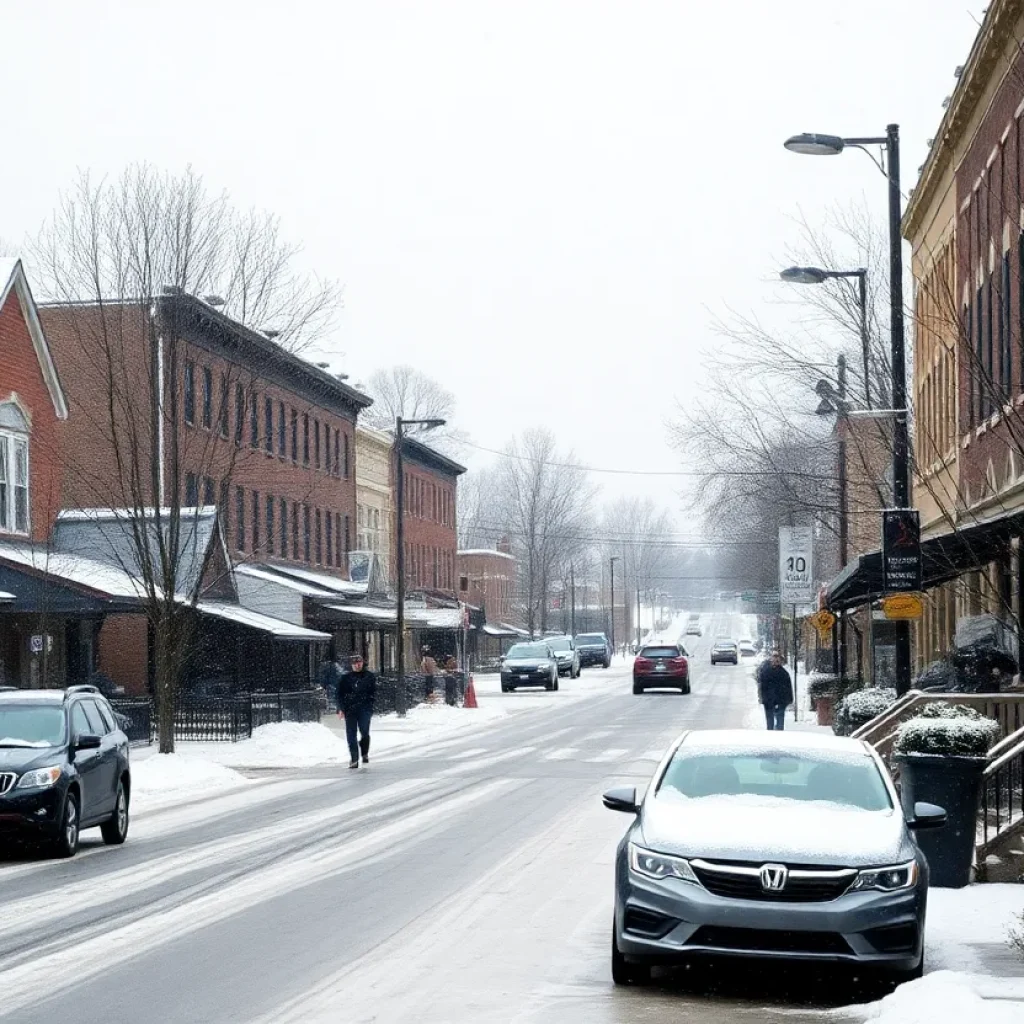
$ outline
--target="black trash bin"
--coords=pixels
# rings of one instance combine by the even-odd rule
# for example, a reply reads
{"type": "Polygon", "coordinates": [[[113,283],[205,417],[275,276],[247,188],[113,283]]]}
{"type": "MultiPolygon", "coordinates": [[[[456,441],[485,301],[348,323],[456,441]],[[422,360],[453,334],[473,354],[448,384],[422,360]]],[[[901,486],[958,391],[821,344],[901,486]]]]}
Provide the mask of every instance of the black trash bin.
{"type": "Polygon", "coordinates": [[[457,705],[458,687],[458,682],[454,673],[446,672],[444,677],[445,681],[445,695],[446,705],[453,706],[457,705]]]}
{"type": "Polygon", "coordinates": [[[895,755],[894,760],[899,766],[902,808],[909,819],[913,817],[915,803],[925,802],[944,808],[947,816],[946,826],[932,831],[916,832],[917,841],[928,862],[931,886],[943,888],[962,888],[970,883],[975,847],[982,778],[987,762],[984,757],[909,753],[895,755]]]}

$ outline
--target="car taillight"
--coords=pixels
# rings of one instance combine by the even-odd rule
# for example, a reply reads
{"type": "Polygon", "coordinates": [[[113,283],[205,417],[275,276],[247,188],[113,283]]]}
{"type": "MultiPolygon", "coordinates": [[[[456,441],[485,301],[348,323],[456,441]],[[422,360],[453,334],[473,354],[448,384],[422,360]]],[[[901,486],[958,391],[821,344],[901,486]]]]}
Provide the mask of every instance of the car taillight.
{"type": "Polygon", "coordinates": [[[638,669],[647,669],[653,666],[653,662],[644,657],[637,657],[635,660],[634,667],[638,669]]]}
{"type": "Polygon", "coordinates": [[[686,657],[681,656],[676,658],[671,659],[671,664],[675,667],[683,669],[687,668],[688,663],[686,657]]]}

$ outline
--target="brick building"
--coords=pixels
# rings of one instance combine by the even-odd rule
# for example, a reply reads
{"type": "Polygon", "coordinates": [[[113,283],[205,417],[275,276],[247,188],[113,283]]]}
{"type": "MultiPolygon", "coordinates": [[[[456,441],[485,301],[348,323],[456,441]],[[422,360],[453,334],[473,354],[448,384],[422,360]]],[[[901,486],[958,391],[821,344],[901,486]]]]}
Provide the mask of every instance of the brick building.
{"type": "Polygon", "coordinates": [[[512,554],[509,542],[505,539],[499,542],[496,549],[470,549],[457,551],[457,570],[460,599],[483,610],[487,622],[496,625],[514,624],[513,600],[517,579],[516,560],[512,554]]]}
{"type": "Polygon", "coordinates": [[[450,598],[456,598],[456,558],[457,554],[456,507],[458,477],[466,471],[464,467],[417,440],[407,437],[403,439],[405,569],[407,586],[413,590],[419,590],[450,598]]]}

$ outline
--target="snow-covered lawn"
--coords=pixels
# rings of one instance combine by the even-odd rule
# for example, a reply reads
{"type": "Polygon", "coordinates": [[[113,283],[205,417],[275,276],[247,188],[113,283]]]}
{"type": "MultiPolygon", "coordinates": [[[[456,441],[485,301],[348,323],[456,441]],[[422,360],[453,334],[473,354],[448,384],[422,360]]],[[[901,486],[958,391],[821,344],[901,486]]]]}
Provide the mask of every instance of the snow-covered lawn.
{"type": "Polygon", "coordinates": [[[177,753],[170,755],[136,758],[132,762],[132,809],[134,813],[150,811],[248,785],[250,781],[233,769],[200,757],[177,753]]]}

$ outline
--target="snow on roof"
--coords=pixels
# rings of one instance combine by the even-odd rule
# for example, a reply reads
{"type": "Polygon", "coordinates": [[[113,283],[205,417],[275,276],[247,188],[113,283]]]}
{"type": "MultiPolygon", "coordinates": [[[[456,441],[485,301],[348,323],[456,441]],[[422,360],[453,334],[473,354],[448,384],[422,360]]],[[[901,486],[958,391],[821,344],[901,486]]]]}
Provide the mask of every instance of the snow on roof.
{"type": "Polygon", "coordinates": [[[66,420],[68,416],[67,403],[38,314],[38,308],[32,295],[21,260],[17,258],[0,257],[0,310],[4,307],[12,289],[16,292],[42,374],[51,398],[58,419],[66,420]]]}
{"type": "Polygon", "coordinates": [[[218,602],[201,601],[196,604],[196,610],[202,614],[221,619],[268,633],[279,639],[310,640],[331,640],[330,634],[303,627],[235,605],[218,602]]]}
{"type": "Polygon", "coordinates": [[[397,621],[396,610],[392,608],[383,608],[372,606],[353,604],[334,604],[325,606],[329,609],[353,615],[358,618],[363,618],[394,623],[397,621]]]}
{"type": "Polygon", "coordinates": [[[513,561],[515,560],[514,556],[508,553],[500,551],[496,549],[488,549],[461,549],[457,551],[457,556],[465,556],[484,555],[495,556],[513,561]]]}
{"type": "Polygon", "coordinates": [[[448,629],[461,628],[463,620],[462,610],[458,608],[442,608],[440,609],[421,609],[411,612],[407,612],[407,619],[414,624],[423,624],[429,628],[448,629]]]}
{"type": "Polygon", "coordinates": [[[298,592],[304,596],[315,597],[333,597],[334,593],[325,589],[314,586],[255,565],[242,564],[233,567],[234,573],[243,575],[263,582],[271,583],[298,592]]]}
{"type": "Polygon", "coordinates": [[[745,751],[758,751],[773,750],[798,752],[802,750],[831,750],[838,753],[866,753],[864,741],[815,732],[774,732],[769,736],[766,732],[755,730],[694,730],[686,735],[684,742],[686,748],[700,747],[712,749],[717,748],[745,751]]]}
{"type": "Polygon", "coordinates": [[[354,583],[328,574],[314,572],[291,566],[264,565],[259,567],[265,572],[276,575],[291,577],[311,583],[324,590],[342,594],[366,594],[366,583],[354,583]]]}
{"type": "Polygon", "coordinates": [[[145,598],[146,592],[143,580],[137,579],[119,567],[86,557],[55,552],[35,547],[28,543],[0,542],[0,559],[18,565],[64,580],[110,597],[145,598]]]}
{"type": "MultiPolygon", "coordinates": [[[[58,513],[58,520],[70,522],[83,521],[93,522],[111,520],[129,520],[135,518],[138,512],[142,513],[142,518],[152,520],[156,518],[157,508],[147,507],[139,510],[124,508],[90,508],[75,510],[64,510],[58,513]]],[[[194,518],[207,519],[216,517],[218,507],[214,506],[182,507],[177,511],[181,520],[194,518]]],[[[161,507],[160,512],[161,517],[170,518],[176,511],[169,507],[161,507]]]]}
{"type": "Polygon", "coordinates": [[[0,591],[0,602],[8,602],[12,601],[16,599],[16,595],[12,593],[4,591],[0,591]]]}

